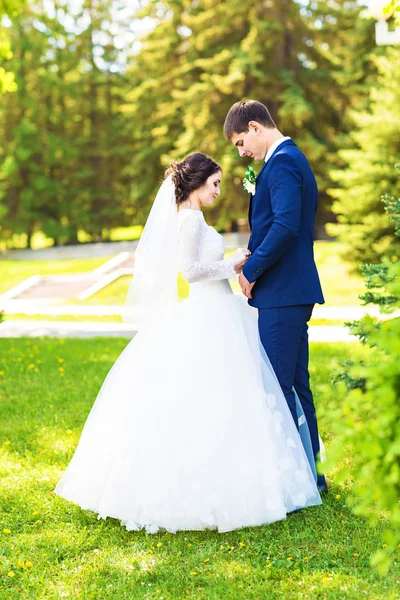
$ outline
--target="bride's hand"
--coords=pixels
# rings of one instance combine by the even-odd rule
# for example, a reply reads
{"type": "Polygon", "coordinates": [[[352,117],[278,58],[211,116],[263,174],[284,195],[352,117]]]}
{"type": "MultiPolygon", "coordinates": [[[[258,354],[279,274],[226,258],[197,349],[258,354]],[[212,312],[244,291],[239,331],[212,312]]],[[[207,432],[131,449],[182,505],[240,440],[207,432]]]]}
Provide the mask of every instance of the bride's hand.
{"type": "Polygon", "coordinates": [[[242,248],[238,248],[232,256],[232,259],[234,263],[234,268],[236,273],[239,274],[242,270],[247,261],[251,254],[249,250],[242,248]]]}

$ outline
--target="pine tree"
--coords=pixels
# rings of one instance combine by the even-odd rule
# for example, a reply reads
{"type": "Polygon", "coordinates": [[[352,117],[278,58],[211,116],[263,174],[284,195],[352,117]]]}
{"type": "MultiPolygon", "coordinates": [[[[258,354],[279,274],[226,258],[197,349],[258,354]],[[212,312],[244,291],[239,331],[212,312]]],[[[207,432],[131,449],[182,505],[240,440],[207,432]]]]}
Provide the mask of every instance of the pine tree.
{"type": "MultiPolygon", "coordinates": [[[[360,6],[354,1],[300,3],[293,0],[269,0],[265,2],[228,0],[217,3],[211,0],[149,0],[131,23],[150,24],[148,32],[130,46],[129,19],[118,20],[113,0],[85,0],[79,8],[65,0],[58,0],[44,9],[42,3],[32,2],[13,17],[13,27],[6,28],[13,54],[6,63],[6,69],[15,74],[18,89],[0,102],[0,201],[7,211],[0,233],[4,238],[25,230],[29,237],[39,228],[58,243],[76,240],[83,230],[93,239],[105,238],[114,224],[144,223],[164,169],[169,162],[197,149],[206,152],[222,164],[224,170],[223,193],[210,218],[221,230],[246,215],[248,199],[241,186],[246,163],[239,158],[235,149],[223,139],[222,128],[225,116],[232,104],[243,97],[255,97],[266,103],[281,130],[294,138],[311,162],[320,188],[320,218],[331,201],[327,191],[333,187],[330,170],[344,166],[345,160],[336,150],[349,147],[350,109],[364,104],[375,67],[367,59],[373,40],[370,23],[359,19],[360,6]],[[126,68],[120,64],[120,52],[126,52],[126,68]]],[[[126,8],[129,2],[119,2],[117,7],[126,8]]]]}
{"type": "Polygon", "coordinates": [[[400,184],[393,167],[400,157],[400,50],[394,47],[385,49],[385,56],[376,57],[375,60],[379,73],[376,87],[372,88],[370,94],[370,110],[352,115],[358,127],[351,135],[354,148],[341,151],[340,156],[347,163],[347,168],[332,174],[339,186],[329,191],[336,199],[333,205],[333,210],[338,216],[339,224],[329,226],[328,231],[337,236],[346,244],[346,257],[353,262],[378,262],[384,255],[395,261],[400,255],[399,238],[393,236],[394,225],[385,216],[381,196],[386,193],[400,194],[400,184]]]}
{"type": "Polygon", "coordinates": [[[122,48],[116,46],[115,39],[123,40],[128,27],[120,22],[114,14],[113,2],[109,0],[85,0],[81,12],[76,18],[84,18],[89,22],[88,27],[78,36],[76,53],[79,59],[79,67],[80,81],[76,99],[77,104],[75,110],[80,122],[79,143],[80,165],[73,177],[76,184],[79,200],[79,216],[75,219],[93,240],[106,238],[112,226],[130,224],[125,209],[129,195],[130,179],[126,177],[126,169],[133,158],[133,151],[127,117],[122,113],[120,108],[127,92],[127,80],[119,65],[119,57],[122,48]]]}
{"type": "Polygon", "coordinates": [[[122,110],[129,117],[134,153],[134,158],[128,170],[133,181],[131,192],[131,204],[130,213],[133,223],[143,224],[146,219],[156,192],[168,163],[175,141],[184,129],[182,114],[179,110],[175,97],[181,85],[179,77],[179,67],[186,65],[186,39],[182,26],[182,16],[185,4],[184,0],[176,0],[172,2],[162,2],[151,0],[143,11],[136,15],[137,20],[148,20],[154,24],[150,31],[137,41],[134,54],[129,55],[127,74],[130,90],[127,94],[122,110]]]}
{"type": "Polygon", "coordinates": [[[41,74],[33,66],[37,66],[44,51],[45,41],[43,34],[33,26],[32,11],[25,6],[15,20],[9,36],[11,49],[9,64],[14,75],[16,85],[15,92],[8,94],[5,98],[2,114],[3,122],[2,164],[1,175],[1,191],[3,202],[7,207],[5,222],[2,228],[2,233],[7,232],[27,233],[29,239],[38,219],[40,199],[47,195],[49,182],[43,173],[42,164],[43,148],[39,125],[41,112],[40,101],[37,94],[37,83],[41,74]],[[24,20],[30,14],[30,19],[24,20]]]}
{"type": "Polygon", "coordinates": [[[335,95],[335,82],[325,68],[327,62],[322,54],[314,50],[314,58],[310,60],[309,43],[312,32],[297,3],[290,0],[260,3],[255,0],[245,3],[239,1],[215,3],[208,0],[198,3],[197,8],[184,14],[183,23],[192,32],[188,41],[187,60],[181,78],[186,84],[177,94],[177,102],[186,127],[175,144],[174,152],[181,156],[197,147],[219,158],[227,175],[224,182],[224,191],[212,217],[222,226],[226,220],[238,218],[246,213],[247,199],[241,184],[245,166],[234,148],[228,145],[221,134],[224,118],[231,105],[241,98],[252,97],[260,100],[268,106],[280,129],[286,134],[291,135],[310,159],[318,180],[322,202],[327,182],[327,168],[322,159],[329,149],[332,139],[331,124],[336,112],[326,99],[335,95]]]}
{"type": "MultiPolygon", "coordinates": [[[[357,482],[352,491],[353,510],[358,514],[363,514],[374,523],[380,510],[387,514],[389,527],[384,532],[384,549],[374,554],[373,563],[385,575],[393,560],[400,540],[400,510],[398,501],[400,493],[400,411],[399,407],[400,387],[400,316],[393,315],[385,321],[379,321],[369,316],[349,324],[351,332],[357,335],[361,341],[371,349],[367,360],[356,365],[350,362],[344,365],[345,370],[335,377],[333,384],[344,383],[347,389],[338,388],[345,394],[337,409],[326,417],[334,424],[335,438],[332,460],[338,462],[348,455],[348,448],[353,447],[352,467],[341,468],[336,477],[345,482],[350,474],[357,482]]],[[[387,257],[382,264],[365,264],[363,271],[366,276],[367,291],[361,298],[364,304],[376,304],[383,312],[390,313],[400,309],[400,262],[391,262],[387,257]]],[[[384,199],[385,212],[394,226],[395,236],[400,237],[400,198],[389,194],[384,199]]],[[[396,166],[400,174],[400,165],[396,166]]]]}
{"type": "Polygon", "coordinates": [[[12,18],[13,27],[8,29],[12,52],[8,65],[15,74],[16,90],[5,99],[1,108],[0,193],[6,210],[1,231],[3,238],[11,237],[14,232],[27,233],[29,243],[34,231],[39,229],[58,243],[76,241],[80,231],[86,232],[93,240],[107,235],[112,226],[129,223],[128,205],[131,179],[125,168],[132,162],[132,147],[128,119],[121,111],[120,107],[126,94],[128,82],[119,63],[120,41],[116,35],[129,27],[117,22],[112,0],[87,1],[77,14],[66,0],[59,0],[46,12],[40,4],[31,3],[12,18]]]}
{"type": "MultiPolygon", "coordinates": [[[[142,208],[139,214],[145,214],[158,184],[158,176],[170,160],[180,158],[194,150],[204,151],[221,163],[226,174],[219,203],[212,211],[212,219],[222,229],[226,222],[245,216],[248,199],[242,188],[242,178],[246,166],[233,147],[223,139],[222,126],[227,112],[233,103],[245,97],[257,98],[267,104],[282,131],[292,136],[308,157],[316,174],[320,190],[321,205],[330,203],[326,190],[332,185],[329,172],[331,167],[338,164],[337,146],[349,97],[339,76],[340,64],[336,64],[328,45],[334,41],[332,26],[326,26],[322,34],[318,22],[330,23],[324,3],[312,3],[313,10],[291,0],[260,2],[256,1],[224,0],[218,3],[211,0],[200,0],[195,3],[184,0],[171,2],[151,1],[143,14],[153,18],[157,24],[144,40],[130,75],[135,90],[128,98],[134,105],[138,146],[134,169],[138,180],[133,199],[142,208]]],[[[355,1],[334,3],[333,12],[337,4],[342,14],[341,23],[346,34],[341,43],[347,44],[359,16],[360,7],[355,1]]],[[[347,60],[351,61],[351,52],[357,54],[362,71],[362,51],[374,45],[373,38],[369,41],[367,28],[356,25],[360,29],[357,39],[362,48],[355,44],[348,49],[347,60]]],[[[358,83],[362,88],[362,73],[358,83]]]]}
{"type": "MultiPolygon", "coordinates": [[[[15,91],[16,87],[14,77],[14,73],[1,66],[0,69],[0,95],[5,99],[7,93],[15,91]]],[[[3,28],[0,33],[0,59],[1,63],[10,59],[12,55],[10,47],[9,34],[7,30],[3,28]]],[[[1,198],[1,193],[0,195],[0,228],[7,212],[7,206],[1,198]]],[[[6,7],[4,2],[0,4],[0,19],[6,19],[7,11],[11,10],[9,6],[6,7]]],[[[0,103],[0,119],[1,121],[3,108],[0,103]]],[[[2,148],[0,144],[0,158],[2,154],[2,148]]],[[[13,12],[14,8],[10,11],[13,12]]]]}

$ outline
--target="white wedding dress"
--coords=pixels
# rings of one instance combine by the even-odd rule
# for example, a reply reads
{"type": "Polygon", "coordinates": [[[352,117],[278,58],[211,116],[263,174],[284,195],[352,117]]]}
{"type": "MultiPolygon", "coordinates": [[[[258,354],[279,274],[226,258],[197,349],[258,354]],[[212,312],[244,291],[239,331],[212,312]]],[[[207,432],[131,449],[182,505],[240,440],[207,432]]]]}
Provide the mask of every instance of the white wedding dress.
{"type": "Polygon", "coordinates": [[[108,374],[83,428],[78,447],[55,489],[56,494],[98,514],[98,518],[115,517],[130,531],[145,528],[147,532],[214,529],[223,532],[247,526],[256,526],[284,519],[290,511],[322,503],[298,433],[274,373],[259,340],[256,309],[250,308],[244,297],[233,295],[228,279],[235,276],[233,257],[223,261],[224,248],[222,235],[206,223],[201,211],[183,208],[178,213],[180,256],[183,275],[191,284],[189,297],[177,305],[160,312],[126,347],[108,374]]]}

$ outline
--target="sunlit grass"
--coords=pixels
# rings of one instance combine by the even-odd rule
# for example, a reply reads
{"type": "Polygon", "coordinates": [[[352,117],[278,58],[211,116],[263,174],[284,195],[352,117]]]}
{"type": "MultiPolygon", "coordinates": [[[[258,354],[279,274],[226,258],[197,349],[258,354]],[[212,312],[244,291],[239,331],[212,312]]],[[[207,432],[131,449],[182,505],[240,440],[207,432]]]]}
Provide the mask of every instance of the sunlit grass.
{"type": "MultiPolygon", "coordinates": [[[[109,237],[110,241],[129,241],[138,240],[143,230],[143,226],[139,225],[134,226],[124,227],[117,227],[106,233],[105,237],[109,237]]],[[[26,233],[22,233],[20,234],[14,234],[10,240],[4,241],[5,240],[0,241],[0,251],[4,251],[7,249],[27,249],[27,242],[28,238],[26,233]]],[[[51,247],[54,245],[54,239],[46,236],[43,232],[38,231],[33,234],[31,244],[31,249],[36,250],[51,247]]],[[[92,241],[92,237],[83,230],[78,230],[78,241],[81,243],[87,243],[92,241]]]]}
{"type": "Polygon", "coordinates": [[[94,322],[123,322],[121,315],[108,315],[104,316],[88,315],[56,315],[34,314],[35,315],[27,314],[7,314],[4,318],[8,321],[23,321],[54,321],[87,322],[87,321],[94,322]]]}
{"type": "Polygon", "coordinates": [[[6,260],[0,259],[0,294],[10,289],[33,275],[48,275],[82,273],[90,271],[105,263],[110,258],[106,257],[99,258],[48,260],[6,260]]]}
{"type": "Polygon", "coordinates": [[[139,239],[143,230],[143,226],[137,225],[138,226],[125,227],[121,227],[112,229],[110,235],[110,241],[131,241],[139,239]]]}
{"type": "MultiPolygon", "coordinates": [[[[319,272],[325,300],[324,306],[360,306],[358,295],[364,292],[363,278],[350,272],[350,268],[339,255],[342,250],[342,245],[336,242],[320,242],[315,243],[315,257],[319,272]]],[[[83,302],[97,304],[124,304],[131,277],[122,277],[83,302]]],[[[178,278],[178,292],[181,299],[187,297],[189,286],[180,274],[178,278]]],[[[240,292],[240,287],[236,280],[231,280],[232,289],[236,292],[240,292]]],[[[224,257],[229,256],[234,250],[229,250],[224,257]]]]}
{"type": "Polygon", "coordinates": [[[325,300],[325,306],[359,306],[360,302],[358,295],[365,292],[363,277],[351,272],[353,266],[344,262],[340,255],[343,251],[343,245],[338,242],[331,242],[319,241],[315,243],[315,259],[320,277],[325,300]]]}
{"type": "Polygon", "coordinates": [[[337,319],[330,319],[332,320],[314,318],[312,317],[309,323],[310,326],[318,327],[319,326],[339,326],[344,327],[344,325],[345,321],[337,319]]]}
{"type": "MultiPolygon", "coordinates": [[[[2,240],[0,242],[0,251],[4,251],[7,249],[27,249],[27,242],[28,238],[26,233],[17,234],[16,233],[12,235],[11,239],[7,240],[8,241],[2,240]]],[[[34,233],[32,237],[31,247],[35,250],[50,247],[54,245],[54,240],[46,236],[43,232],[39,231],[34,233]]]]}
{"type": "MultiPolygon", "coordinates": [[[[123,322],[121,315],[107,315],[103,316],[89,315],[70,315],[66,314],[58,315],[32,314],[7,314],[5,317],[7,321],[24,321],[28,320],[37,321],[53,321],[55,322],[60,321],[83,322],[89,321],[92,322],[123,322]]],[[[310,322],[310,326],[344,326],[344,321],[338,320],[332,320],[312,318],[310,322]]]]}
{"type": "MultiPolygon", "coordinates": [[[[0,472],[2,483],[0,499],[1,559],[0,598],[24,600],[74,598],[102,600],[170,599],[277,600],[307,599],[358,600],[362,598],[377,600],[398,598],[399,568],[396,562],[386,579],[380,579],[369,566],[369,556],[381,546],[380,536],[384,523],[370,530],[364,519],[353,516],[346,506],[346,491],[335,486],[334,473],[330,473],[331,490],[323,506],[305,510],[290,516],[286,521],[263,527],[249,528],[229,533],[201,532],[160,533],[155,535],[126,531],[117,519],[98,520],[97,516],[53,494],[53,489],[72,456],[84,424],[106,374],[128,342],[121,339],[62,340],[43,339],[5,339],[0,342],[0,472]]],[[[323,414],[326,399],[324,395],[333,361],[366,353],[357,345],[335,344],[311,344],[311,378],[319,413],[323,414]]],[[[330,448],[330,428],[327,422],[320,432],[330,448]]]]}
{"type": "MultiPolygon", "coordinates": [[[[363,279],[350,271],[350,266],[346,264],[340,256],[342,245],[336,242],[326,242],[320,241],[315,243],[315,255],[325,298],[325,306],[357,306],[361,303],[357,295],[364,292],[363,279]]],[[[32,275],[58,274],[91,271],[110,259],[104,257],[95,259],[58,260],[48,261],[16,261],[0,260],[0,294],[32,275]]],[[[89,298],[83,301],[72,300],[68,302],[83,304],[124,304],[131,276],[122,276],[89,298]]],[[[180,273],[178,280],[178,292],[181,299],[185,298],[188,294],[189,286],[180,273]]],[[[233,291],[240,292],[240,288],[236,280],[231,279],[233,291]]],[[[234,250],[226,252],[226,257],[230,255],[234,250]]]]}
{"type": "MultiPolygon", "coordinates": [[[[132,280],[132,276],[122,276],[111,283],[92,296],[84,300],[79,301],[75,299],[70,301],[70,303],[77,304],[111,305],[124,305],[129,287],[132,280]]],[[[187,297],[189,292],[189,284],[184,279],[181,272],[178,277],[178,295],[181,300],[187,297]]]]}

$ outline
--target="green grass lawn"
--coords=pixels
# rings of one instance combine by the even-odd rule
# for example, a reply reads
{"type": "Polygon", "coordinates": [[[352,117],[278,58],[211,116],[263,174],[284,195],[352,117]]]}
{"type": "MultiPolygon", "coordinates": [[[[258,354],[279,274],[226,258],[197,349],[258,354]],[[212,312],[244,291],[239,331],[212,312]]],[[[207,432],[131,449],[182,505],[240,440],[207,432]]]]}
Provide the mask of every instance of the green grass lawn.
{"type": "MultiPolygon", "coordinates": [[[[350,272],[350,267],[339,257],[343,247],[340,243],[318,241],[315,245],[315,255],[327,306],[358,306],[360,302],[357,295],[364,292],[363,278],[350,272]]],[[[101,259],[38,261],[16,261],[0,260],[0,294],[32,275],[36,274],[79,273],[92,270],[104,263],[108,258],[101,259]]],[[[131,277],[125,276],[118,279],[85,301],[71,300],[70,302],[76,304],[124,304],[131,277]]],[[[178,289],[180,298],[187,297],[189,287],[187,283],[180,274],[178,281],[178,289]]],[[[232,286],[235,291],[240,291],[239,284],[232,279],[232,286]]],[[[226,257],[230,254],[232,250],[227,252],[226,257]]]]}
{"type": "MultiPolygon", "coordinates": [[[[325,299],[325,306],[358,306],[360,302],[357,296],[365,291],[362,277],[351,272],[350,266],[346,264],[340,256],[343,246],[336,242],[328,242],[318,241],[315,245],[315,255],[325,299]]],[[[82,303],[103,304],[124,304],[131,277],[122,277],[117,280],[87,300],[82,303]]],[[[178,289],[180,298],[187,297],[189,287],[180,274],[178,281],[178,289]]],[[[232,280],[231,284],[234,291],[240,291],[240,287],[236,281],[232,280]]],[[[228,256],[234,251],[230,250],[225,254],[228,256]]]]}
{"type": "MultiPolygon", "coordinates": [[[[109,237],[110,241],[130,241],[139,239],[144,227],[140,225],[135,226],[123,227],[117,227],[110,230],[109,237]]],[[[0,251],[4,251],[8,248],[21,249],[27,249],[27,234],[14,234],[9,242],[0,241],[0,251]]],[[[38,231],[33,234],[31,246],[35,250],[54,246],[54,239],[47,237],[42,231],[38,231]]],[[[81,230],[78,233],[78,241],[82,243],[92,241],[91,236],[81,230]]]]}
{"type": "Polygon", "coordinates": [[[325,319],[311,318],[310,322],[309,323],[310,326],[325,326],[339,326],[344,327],[344,325],[345,321],[337,319],[330,319],[332,320],[325,319]]]}
{"type": "MultiPolygon", "coordinates": [[[[132,276],[122,276],[92,296],[85,300],[73,300],[69,303],[78,304],[111,305],[124,305],[129,286],[132,280],[132,276]]],[[[178,294],[181,300],[188,296],[189,290],[189,284],[184,279],[181,272],[178,277],[178,294]]]]}
{"type": "Polygon", "coordinates": [[[319,273],[322,287],[325,299],[325,306],[359,306],[360,302],[358,295],[365,292],[364,281],[361,276],[352,272],[352,266],[348,264],[342,259],[340,255],[343,251],[343,245],[338,242],[333,242],[319,241],[315,243],[315,259],[319,273]]]}
{"type": "MultiPolygon", "coordinates": [[[[268,526],[249,528],[223,534],[204,532],[159,533],[155,535],[126,531],[117,519],[98,520],[97,516],[53,494],[53,489],[72,456],[83,426],[106,374],[126,344],[126,339],[95,339],[86,340],[24,339],[3,339],[0,350],[0,443],[2,490],[0,497],[1,564],[0,598],[27,600],[73,598],[103,600],[169,599],[240,600],[365,599],[384,600],[399,598],[400,570],[396,562],[387,577],[379,578],[369,566],[369,556],[381,546],[382,519],[376,528],[370,529],[363,518],[355,517],[346,506],[346,490],[335,487],[334,474],[330,474],[331,490],[323,506],[311,508],[289,516],[287,520],[268,526]]],[[[313,344],[311,348],[311,377],[319,412],[324,411],[324,389],[334,360],[366,353],[357,345],[335,344],[313,344]]],[[[329,426],[324,427],[321,434],[330,446],[329,426]]],[[[152,436],[151,426],[144,424],[152,436]]]]}
{"type": "Polygon", "coordinates": [[[0,259],[0,295],[33,275],[41,275],[82,273],[93,270],[106,262],[110,257],[102,257],[100,258],[77,259],[59,260],[4,260],[0,259]]]}
{"type": "MultiPolygon", "coordinates": [[[[325,297],[326,306],[358,306],[360,302],[357,296],[364,291],[363,278],[350,272],[350,268],[340,257],[343,246],[336,242],[324,242],[320,241],[315,243],[315,256],[325,297]]],[[[131,277],[121,277],[90,298],[78,303],[105,304],[124,304],[131,277]]],[[[189,287],[180,273],[178,280],[178,291],[181,299],[187,296],[189,287]]],[[[240,292],[240,285],[233,279],[231,283],[234,290],[240,292]]],[[[225,253],[228,257],[234,250],[225,253]]]]}
{"type": "Polygon", "coordinates": [[[15,314],[10,315],[6,315],[5,318],[8,321],[32,321],[62,321],[85,322],[89,321],[92,322],[123,322],[122,317],[118,315],[102,316],[68,315],[43,315],[41,314],[37,315],[15,314]]]}
{"type": "MultiPolygon", "coordinates": [[[[11,314],[4,317],[9,321],[23,321],[30,320],[37,321],[41,320],[48,321],[68,321],[83,322],[87,321],[96,322],[123,322],[122,316],[117,315],[101,316],[69,315],[41,315],[11,314]]],[[[309,322],[311,326],[344,326],[344,321],[338,320],[317,319],[313,319],[309,322]]]]}
{"type": "Polygon", "coordinates": [[[141,235],[143,230],[143,226],[137,225],[138,226],[124,227],[118,227],[111,230],[110,237],[110,241],[134,241],[139,239],[141,235]]]}

